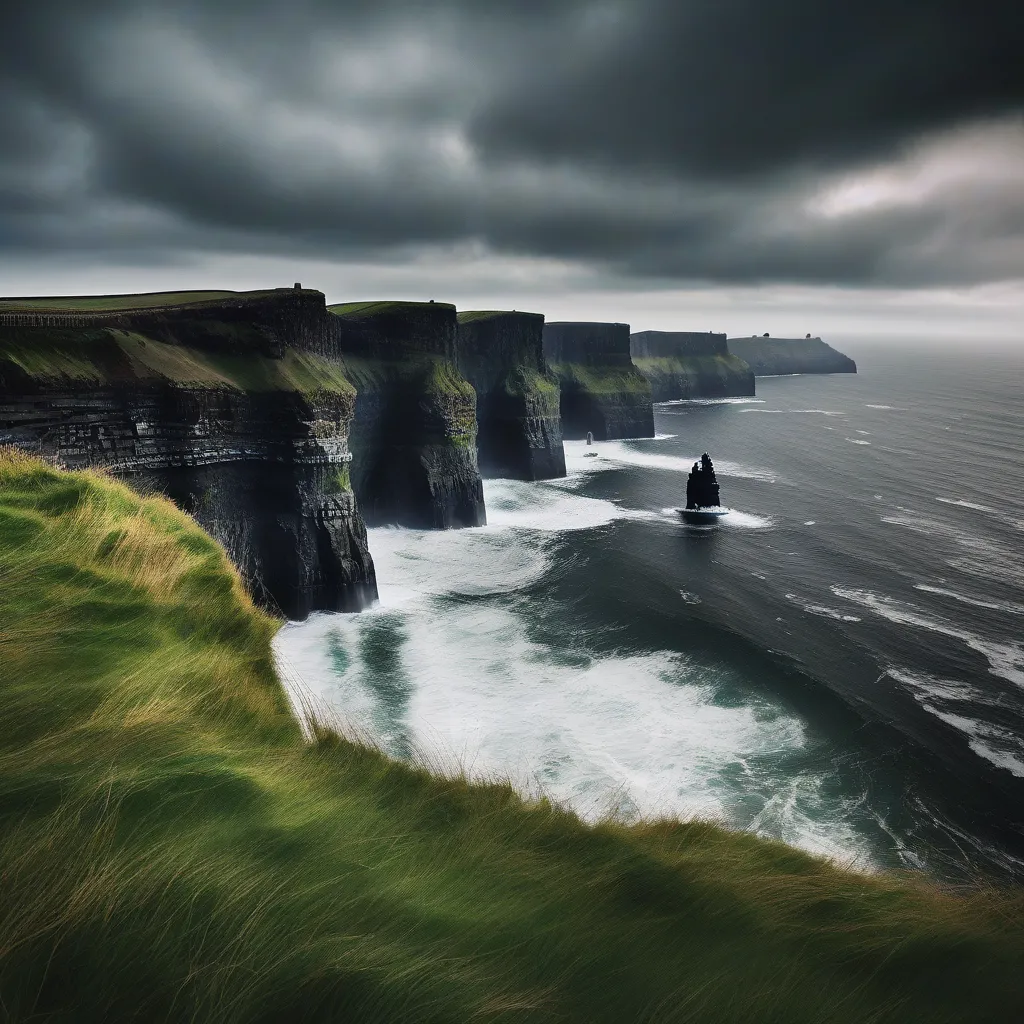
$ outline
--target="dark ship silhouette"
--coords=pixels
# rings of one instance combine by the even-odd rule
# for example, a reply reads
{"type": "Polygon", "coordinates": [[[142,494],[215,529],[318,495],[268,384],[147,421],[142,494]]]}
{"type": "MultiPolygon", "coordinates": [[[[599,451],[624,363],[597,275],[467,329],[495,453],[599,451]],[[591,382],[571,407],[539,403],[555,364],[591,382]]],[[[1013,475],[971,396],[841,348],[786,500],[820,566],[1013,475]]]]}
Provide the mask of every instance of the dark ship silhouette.
{"type": "Polygon", "coordinates": [[[678,510],[689,521],[699,523],[710,523],[727,514],[728,510],[720,507],[719,487],[710,455],[706,451],[702,456],[700,462],[694,464],[687,481],[685,509],[678,510]]]}

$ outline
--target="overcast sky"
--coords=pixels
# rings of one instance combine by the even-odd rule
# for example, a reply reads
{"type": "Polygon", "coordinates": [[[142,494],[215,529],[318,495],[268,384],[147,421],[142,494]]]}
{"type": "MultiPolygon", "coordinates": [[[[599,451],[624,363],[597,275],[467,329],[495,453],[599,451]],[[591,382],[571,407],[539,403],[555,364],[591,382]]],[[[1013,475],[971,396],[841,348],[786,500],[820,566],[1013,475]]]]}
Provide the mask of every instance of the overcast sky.
{"type": "Polygon", "coordinates": [[[748,333],[1024,338],[1024,1],[1008,0],[537,0],[31,0],[0,13],[0,293],[11,295],[306,284],[337,300],[393,296],[453,300],[460,306],[535,309],[554,319],[625,319],[636,329],[711,329],[748,333]]]}

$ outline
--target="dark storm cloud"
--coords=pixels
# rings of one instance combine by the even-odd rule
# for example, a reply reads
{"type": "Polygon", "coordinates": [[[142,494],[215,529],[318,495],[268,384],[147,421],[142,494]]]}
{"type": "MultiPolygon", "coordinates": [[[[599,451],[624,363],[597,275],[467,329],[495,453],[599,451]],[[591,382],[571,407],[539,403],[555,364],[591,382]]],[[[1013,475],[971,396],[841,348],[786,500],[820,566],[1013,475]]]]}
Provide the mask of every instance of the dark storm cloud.
{"type": "Polygon", "coordinates": [[[0,41],[0,253],[130,252],[140,262],[200,251],[404,259],[412,247],[445,246],[472,240],[495,252],[583,262],[606,280],[792,281],[899,284],[964,283],[1019,276],[1024,256],[1024,183],[1019,172],[1024,123],[1004,120],[1024,106],[1024,25],[1016,3],[833,3],[762,0],[480,3],[476,0],[412,0],[167,2],[44,0],[1,16],[0,41]],[[847,185],[845,175],[887,160],[893,165],[875,200],[847,185]],[[1001,116],[987,129],[924,151],[906,148],[920,137],[1001,116]],[[921,154],[971,166],[945,177],[920,169],[921,154]]]}
{"type": "Polygon", "coordinates": [[[473,134],[491,150],[597,159],[615,166],[642,164],[709,175],[752,175],[796,164],[825,165],[878,156],[906,138],[967,119],[1019,111],[1024,105],[1024,5],[1018,0],[862,0],[851,2],[734,0],[634,0],[596,44],[576,52],[567,44],[563,60],[541,69],[526,68],[521,86],[479,114],[473,134]]]}

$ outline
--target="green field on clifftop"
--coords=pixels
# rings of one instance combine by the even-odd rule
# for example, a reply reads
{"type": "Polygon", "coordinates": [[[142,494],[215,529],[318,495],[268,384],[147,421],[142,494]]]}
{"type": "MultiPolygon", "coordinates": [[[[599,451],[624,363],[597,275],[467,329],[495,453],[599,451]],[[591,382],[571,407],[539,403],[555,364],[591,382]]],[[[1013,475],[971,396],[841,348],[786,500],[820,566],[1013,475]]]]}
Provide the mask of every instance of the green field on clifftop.
{"type": "Polygon", "coordinates": [[[507,784],[473,785],[398,763],[319,726],[304,738],[275,672],[270,644],[278,623],[254,608],[222,550],[187,517],[162,499],[144,498],[96,473],[65,473],[8,449],[0,453],[0,1018],[11,1024],[132,1021],[283,1022],[748,1022],[759,1024],[1010,1022],[1024,1014],[1024,895],[981,890],[955,895],[916,880],[848,873],[783,845],[698,822],[587,826],[546,802],[525,804],[507,784]]]}
{"type": "Polygon", "coordinates": [[[225,290],[136,293],[111,295],[25,297],[13,297],[0,299],[0,312],[76,313],[125,311],[184,306],[227,299],[242,300],[283,294],[295,294],[294,288],[282,288],[238,292],[225,290]]]}
{"type": "Polygon", "coordinates": [[[0,328],[0,379],[4,378],[5,365],[16,386],[21,375],[32,381],[57,385],[82,384],[97,386],[135,382],[142,385],[165,381],[194,388],[225,388],[254,392],[285,391],[312,394],[319,392],[353,395],[355,390],[338,363],[287,347],[279,359],[260,354],[267,341],[252,325],[203,322],[206,337],[221,341],[232,350],[221,351],[159,340],[139,332],[100,327],[78,328],[0,328]]]}

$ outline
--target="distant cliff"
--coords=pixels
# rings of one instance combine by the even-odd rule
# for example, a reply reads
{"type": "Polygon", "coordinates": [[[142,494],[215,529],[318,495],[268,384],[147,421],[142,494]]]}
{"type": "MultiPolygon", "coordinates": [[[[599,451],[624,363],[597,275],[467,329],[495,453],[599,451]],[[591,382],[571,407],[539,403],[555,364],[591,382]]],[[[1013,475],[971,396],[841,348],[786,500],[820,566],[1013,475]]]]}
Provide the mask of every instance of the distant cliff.
{"type": "Polygon", "coordinates": [[[486,519],[477,455],[476,393],[457,367],[455,306],[444,303],[401,302],[361,302],[330,306],[331,319],[326,354],[341,361],[346,376],[357,390],[351,438],[353,487],[368,523],[394,524],[423,529],[483,525],[486,519]]]}
{"type": "Polygon", "coordinates": [[[856,373],[856,363],[818,338],[791,339],[752,337],[748,338],[729,338],[728,343],[729,351],[747,363],[756,376],[801,374],[856,373]]]}
{"type": "Polygon", "coordinates": [[[477,392],[477,442],[480,468],[485,475],[528,480],[547,479],[566,475],[560,415],[558,380],[546,366],[543,351],[544,318],[540,314],[498,311],[468,311],[458,313],[457,345],[458,367],[477,392]]]}
{"type": "Polygon", "coordinates": [[[651,385],[631,360],[629,328],[627,324],[556,322],[544,325],[543,341],[545,358],[559,380],[561,391],[560,403],[563,435],[567,438],[583,438],[590,431],[597,440],[654,436],[651,385]]]}
{"type": "Polygon", "coordinates": [[[754,373],[744,361],[729,352],[725,334],[682,332],[645,331],[631,334],[630,345],[633,362],[651,384],[653,401],[658,402],[692,398],[748,396],[755,393],[754,373]]]}
{"type": "Polygon", "coordinates": [[[327,312],[321,292],[283,289],[257,293],[189,293],[73,299],[10,300],[0,303],[0,441],[57,456],[70,467],[103,466],[143,488],[164,491],[223,543],[256,597],[292,618],[304,618],[311,610],[357,610],[376,600],[376,581],[365,530],[349,481],[349,432],[356,392],[338,363],[314,352],[326,347],[327,312]]]}

